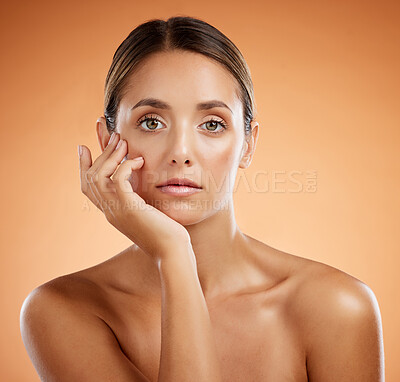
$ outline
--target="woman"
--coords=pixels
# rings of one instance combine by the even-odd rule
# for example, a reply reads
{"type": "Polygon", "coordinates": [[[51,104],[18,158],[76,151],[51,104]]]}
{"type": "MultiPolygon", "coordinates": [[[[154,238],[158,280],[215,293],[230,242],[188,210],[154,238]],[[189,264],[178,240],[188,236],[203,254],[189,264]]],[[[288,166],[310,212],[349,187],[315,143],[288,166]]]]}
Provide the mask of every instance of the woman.
{"type": "Polygon", "coordinates": [[[173,17],[166,21],[153,20],[136,27],[117,49],[106,80],[104,117],[99,118],[96,127],[102,153],[93,163],[89,148],[81,145],[80,170],[82,192],[103,212],[108,221],[135,244],[101,264],[47,282],[30,293],[21,309],[21,329],[24,343],[40,377],[47,381],[333,381],[384,381],[382,330],[378,305],[374,294],[367,285],[338,269],[275,249],[241,232],[235,221],[232,192],[237,169],[249,167],[256,147],[259,126],[254,117],[253,87],[248,67],[237,47],[218,30],[203,21],[188,17],[173,17]]]}

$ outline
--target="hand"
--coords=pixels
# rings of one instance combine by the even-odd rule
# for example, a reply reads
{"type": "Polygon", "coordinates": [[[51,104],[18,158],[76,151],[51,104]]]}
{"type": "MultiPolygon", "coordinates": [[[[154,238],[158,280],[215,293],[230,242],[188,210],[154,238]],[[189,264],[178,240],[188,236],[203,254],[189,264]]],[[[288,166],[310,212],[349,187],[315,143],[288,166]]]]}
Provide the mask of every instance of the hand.
{"type": "Polygon", "coordinates": [[[129,179],[133,171],[139,170],[144,165],[144,159],[136,160],[126,160],[121,162],[127,152],[127,144],[124,140],[120,140],[120,135],[115,133],[113,141],[108,143],[102,154],[92,163],[91,153],[87,147],[82,145],[82,154],[79,161],[80,169],[81,190],[105,215],[110,223],[152,257],[156,264],[182,242],[182,247],[190,242],[190,237],[186,229],[180,224],[144,201],[133,189],[129,179]],[[116,149],[117,142],[121,142],[120,148],[116,149]]]}

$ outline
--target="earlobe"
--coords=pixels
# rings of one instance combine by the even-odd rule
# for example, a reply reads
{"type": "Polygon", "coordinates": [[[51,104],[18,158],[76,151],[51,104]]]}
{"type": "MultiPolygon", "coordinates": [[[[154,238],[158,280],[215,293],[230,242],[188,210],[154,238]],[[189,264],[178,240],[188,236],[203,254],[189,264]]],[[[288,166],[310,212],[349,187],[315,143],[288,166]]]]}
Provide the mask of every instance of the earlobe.
{"type": "Polygon", "coordinates": [[[243,144],[240,158],[239,168],[247,168],[247,164],[248,160],[247,156],[248,146],[249,145],[247,140],[245,139],[243,144]]]}
{"type": "Polygon", "coordinates": [[[252,121],[251,124],[251,135],[249,138],[245,138],[242,150],[241,158],[240,162],[239,167],[244,169],[248,167],[250,165],[255,149],[256,144],[258,137],[258,129],[259,125],[257,121],[252,121]]]}

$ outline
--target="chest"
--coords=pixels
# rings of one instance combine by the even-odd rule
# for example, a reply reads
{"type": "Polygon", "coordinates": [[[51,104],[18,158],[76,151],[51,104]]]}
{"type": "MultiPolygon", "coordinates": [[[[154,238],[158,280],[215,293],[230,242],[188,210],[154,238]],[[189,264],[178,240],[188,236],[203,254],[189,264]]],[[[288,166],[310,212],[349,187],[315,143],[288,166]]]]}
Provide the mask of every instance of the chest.
{"type": "MultiPolygon", "coordinates": [[[[284,304],[266,302],[262,295],[256,295],[231,301],[212,304],[208,306],[223,378],[223,382],[303,382],[307,381],[307,376],[304,353],[295,323],[284,304]]],[[[161,307],[136,304],[135,311],[123,309],[118,316],[118,320],[110,318],[110,324],[117,338],[124,353],[142,372],[151,381],[157,381],[161,347],[161,307]]]]}

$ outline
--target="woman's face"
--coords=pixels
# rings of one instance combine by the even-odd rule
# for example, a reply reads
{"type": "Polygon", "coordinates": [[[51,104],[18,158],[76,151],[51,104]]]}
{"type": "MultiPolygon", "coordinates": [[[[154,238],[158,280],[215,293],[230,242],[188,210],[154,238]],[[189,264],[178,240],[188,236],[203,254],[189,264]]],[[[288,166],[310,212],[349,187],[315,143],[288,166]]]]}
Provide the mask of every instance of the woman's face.
{"type": "Polygon", "coordinates": [[[117,119],[117,130],[128,143],[128,159],[143,155],[144,165],[131,178],[132,187],[145,201],[185,226],[201,221],[219,210],[227,207],[227,202],[231,197],[237,171],[240,164],[242,150],[245,146],[242,104],[238,97],[238,85],[236,81],[224,67],[201,54],[184,51],[165,52],[150,55],[136,70],[130,78],[125,94],[120,103],[117,119]],[[202,187],[201,191],[191,195],[177,196],[164,193],[156,186],[173,177],[190,179],[202,187]],[[144,101],[150,99],[154,102],[144,101]]]}

